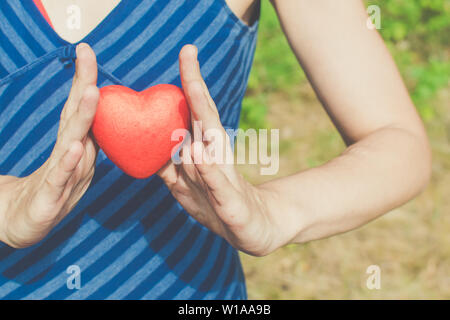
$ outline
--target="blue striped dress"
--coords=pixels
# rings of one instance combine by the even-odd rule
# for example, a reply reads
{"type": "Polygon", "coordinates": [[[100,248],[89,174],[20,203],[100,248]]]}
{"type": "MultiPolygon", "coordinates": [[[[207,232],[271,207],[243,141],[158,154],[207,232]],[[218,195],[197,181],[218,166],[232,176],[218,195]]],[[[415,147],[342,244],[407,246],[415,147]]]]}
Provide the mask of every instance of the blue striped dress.
{"type": "MultiPolygon", "coordinates": [[[[191,218],[171,195],[159,177],[155,176],[141,180],[127,176],[100,151],[92,184],[72,212],[41,242],[31,247],[17,250],[0,243],[0,299],[247,299],[243,273],[238,254],[225,240],[211,232],[191,218]],[[77,276],[80,286],[68,285],[74,267],[81,271],[77,276]]],[[[191,43],[198,47],[202,74],[217,105],[224,128],[234,128],[238,126],[241,105],[252,63],[257,35],[258,21],[249,27],[235,16],[224,0],[122,0],[104,20],[80,42],[87,42],[97,54],[99,72],[98,87],[117,84],[139,91],[160,83],[168,83],[181,86],[178,65],[178,54],[183,45],[191,43]]],[[[60,38],[48,24],[31,0],[1,0],[0,5],[0,174],[24,177],[30,174],[42,165],[49,156],[55,143],[60,114],[69,92],[74,71],[75,45],[60,38]]]]}

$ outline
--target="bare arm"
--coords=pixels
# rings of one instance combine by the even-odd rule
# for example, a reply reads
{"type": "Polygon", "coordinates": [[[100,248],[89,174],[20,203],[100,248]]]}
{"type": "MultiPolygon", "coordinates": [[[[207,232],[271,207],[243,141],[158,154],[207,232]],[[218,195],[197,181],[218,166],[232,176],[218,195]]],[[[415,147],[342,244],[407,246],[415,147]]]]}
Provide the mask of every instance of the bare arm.
{"type": "Polygon", "coordinates": [[[367,16],[361,0],[336,1],[332,0],[272,0],[291,46],[309,79],[320,100],[349,147],[342,155],[322,166],[264,184],[262,187],[277,195],[276,207],[291,223],[295,243],[326,237],[353,229],[410,200],[424,188],[430,176],[431,158],[425,130],[393,61],[378,32],[366,27],[367,16]]]}
{"type": "Polygon", "coordinates": [[[95,53],[85,44],[77,47],[76,70],[70,94],[62,111],[56,144],[49,158],[42,166],[28,176],[22,178],[11,176],[0,176],[0,241],[14,248],[21,248],[28,247],[40,241],[73,209],[87,189],[94,174],[95,164],[98,148],[89,134],[89,130],[95,115],[99,94],[96,86],[97,78],[97,66],[95,53]]]}
{"type": "MultiPolygon", "coordinates": [[[[301,243],[330,236],[353,229],[410,200],[424,188],[429,180],[431,163],[430,150],[424,128],[394,63],[378,33],[366,27],[367,14],[360,0],[272,0],[292,48],[329,115],[349,146],[342,155],[321,166],[257,186],[250,185],[237,171],[233,164],[215,162],[177,165],[169,162],[159,173],[181,205],[197,220],[229,241],[234,247],[253,255],[265,255],[288,243],[301,243]]],[[[191,46],[185,46],[180,53],[180,70],[183,87],[191,110],[191,120],[202,121],[204,132],[212,128],[220,130],[225,140],[227,136],[221,124],[217,110],[200,73],[196,50],[191,46]]],[[[211,143],[198,142],[202,153],[211,143]]]]}

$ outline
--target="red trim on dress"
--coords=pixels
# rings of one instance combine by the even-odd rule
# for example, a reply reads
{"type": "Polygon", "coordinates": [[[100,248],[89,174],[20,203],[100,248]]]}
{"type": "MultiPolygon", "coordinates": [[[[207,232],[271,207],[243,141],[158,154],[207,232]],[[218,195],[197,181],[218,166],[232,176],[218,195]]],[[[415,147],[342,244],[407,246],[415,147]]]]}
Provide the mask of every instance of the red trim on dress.
{"type": "Polygon", "coordinates": [[[33,0],[34,2],[34,3],[41,13],[42,15],[51,27],[53,28],[53,26],[51,21],[48,15],[46,10],[41,1],[42,0],[33,0]]]}

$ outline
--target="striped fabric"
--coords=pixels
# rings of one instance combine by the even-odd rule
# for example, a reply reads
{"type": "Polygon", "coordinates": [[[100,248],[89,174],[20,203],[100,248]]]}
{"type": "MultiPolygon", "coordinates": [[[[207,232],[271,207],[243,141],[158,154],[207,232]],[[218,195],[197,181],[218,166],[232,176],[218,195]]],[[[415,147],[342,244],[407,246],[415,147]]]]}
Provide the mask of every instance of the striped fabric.
{"type": "MultiPolygon", "coordinates": [[[[142,180],[132,178],[124,174],[100,151],[92,184],[74,210],[41,242],[27,249],[16,250],[0,243],[0,299],[246,299],[245,283],[238,254],[226,241],[211,232],[191,218],[175,200],[157,176],[142,180]],[[71,265],[80,268],[81,289],[69,285],[71,265]]],[[[254,53],[258,22],[248,27],[233,14],[224,0],[123,0],[82,42],[90,43],[97,55],[99,67],[98,87],[119,83],[139,91],[159,83],[170,83],[181,87],[177,57],[183,44],[194,43],[199,49],[199,59],[202,73],[219,110],[224,127],[234,128],[238,125],[240,110],[254,53]]],[[[40,167],[49,156],[55,143],[60,113],[69,92],[74,71],[75,46],[60,38],[48,24],[31,0],[1,0],[0,8],[0,175],[26,176],[40,167]]]]}

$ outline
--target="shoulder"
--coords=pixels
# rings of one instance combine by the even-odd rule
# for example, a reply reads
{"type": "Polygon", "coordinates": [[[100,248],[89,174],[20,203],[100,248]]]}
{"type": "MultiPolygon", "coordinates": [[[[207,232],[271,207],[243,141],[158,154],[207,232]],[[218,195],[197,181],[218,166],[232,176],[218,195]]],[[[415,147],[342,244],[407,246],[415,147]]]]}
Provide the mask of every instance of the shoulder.
{"type": "Polygon", "coordinates": [[[234,14],[244,22],[250,26],[258,17],[259,11],[260,0],[224,0],[228,6],[234,14]]]}

